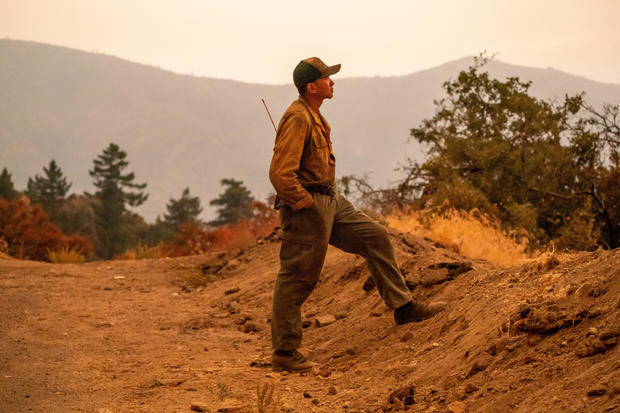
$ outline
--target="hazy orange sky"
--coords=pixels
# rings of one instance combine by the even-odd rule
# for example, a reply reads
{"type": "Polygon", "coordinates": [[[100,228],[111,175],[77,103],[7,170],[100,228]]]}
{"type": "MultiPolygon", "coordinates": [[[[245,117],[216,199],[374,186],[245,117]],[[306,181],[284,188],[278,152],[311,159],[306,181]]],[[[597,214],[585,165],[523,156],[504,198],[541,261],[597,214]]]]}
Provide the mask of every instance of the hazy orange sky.
{"type": "Polygon", "coordinates": [[[290,83],[293,66],[302,58],[315,55],[323,58],[328,64],[343,63],[341,76],[403,75],[486,50],[505,62],[536,67],[552,67],[600,81],[620,83],[620,23],[620,0],[546,0],[410,1],[316,0],[309,2],[290,1],[132,0],[0,0],[0,38],[24,39],[104,53],[182,73],[260,83],[290,83]]]}

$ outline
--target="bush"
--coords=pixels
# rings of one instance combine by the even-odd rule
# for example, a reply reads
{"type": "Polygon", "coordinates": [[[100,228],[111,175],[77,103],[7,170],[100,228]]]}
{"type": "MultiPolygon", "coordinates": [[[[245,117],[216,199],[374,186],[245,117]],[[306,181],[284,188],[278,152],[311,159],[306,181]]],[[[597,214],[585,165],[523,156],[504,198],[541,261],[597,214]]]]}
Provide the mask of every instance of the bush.
{"type": "Polygon", "coordinates": [[[387,217],[387,221],[389,225],[401,231],[408,232],[420,237],[425,237],[470,258],[480,258],[501,265],[514,265],[522,263],[529,258],[526,252],[528,245],[528,239],[526,234],[508,233],[502,230],[498,221],[475,210],[468,212],[452,209],[441,212],[421,211],[407,211],[387,217]]]}
{"type": "Polygon", "coordinates": [[[47,215],[39,205],[31,205],[25,196],[15,201],[8,201],[0,199],[0,236],[4,237],[8,246],[8,254],[19,259],[49,260],[48,251],[59,251],[65,248],[73,249],[86,256],[92,253],[92,243],[83,236],[63,234],[59,228],[49,220],[47,215]]]}
{"type": "Polygon", "coordinates": [[[253,216],[249,219],[240,219],[232,224],[222,225],[212,229],[196,223],[181,223],[180,230],[172,240],[162,244],[162,254],[166,256],[175,256],[198,255],[214,250],[224,250],[242,247],[254,243],[257,239],[269,235],[279,224],[279,217],[277,212],[262,202],[254,201],[252,205],[253,216]]]}
{"type": "Polygon", "coordinates": [[[164,250],[161,244],[156,246],[150,247],[139,242],[137,246],[133,249],[128,249],[123,253],[115,255],[112,259],[119,260],[137,260],[144,259],[161,258],[167,256],[164,252],[164,250]]]}
{"type": "Polygon", "coordinates": [[[76,247],[65,246],[59,250],[55,251],[49,250],[47,256],[48,260],[53,263],[81,263],[85,261],[85,258],[76,247]]]}

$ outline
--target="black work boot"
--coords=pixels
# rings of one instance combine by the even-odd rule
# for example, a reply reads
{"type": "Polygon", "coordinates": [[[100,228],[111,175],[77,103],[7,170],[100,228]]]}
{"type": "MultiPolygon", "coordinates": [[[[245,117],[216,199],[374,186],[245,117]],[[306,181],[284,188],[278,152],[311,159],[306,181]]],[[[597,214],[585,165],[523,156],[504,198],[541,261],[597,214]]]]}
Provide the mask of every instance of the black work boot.
{"type": "Polygon", "coordinates": [[[394,312],[394,318],[397,324],[403,324],[411,322],[417,322],[425,320],[432,317],[446,308],[446,302],[434,302],[429,304],[413,301],[410,302],[398,308],[394,312]]]}
{"type": "Polygon", "coordinates": [[[273,352],[272,361],[272,370],[277,372],[280,371],[285,370],[292,373],[300,373],[310,371],[315,364],[316,363],[309,362],[299,351],[295,350],[287,351],[277,350],[273,352]]]}

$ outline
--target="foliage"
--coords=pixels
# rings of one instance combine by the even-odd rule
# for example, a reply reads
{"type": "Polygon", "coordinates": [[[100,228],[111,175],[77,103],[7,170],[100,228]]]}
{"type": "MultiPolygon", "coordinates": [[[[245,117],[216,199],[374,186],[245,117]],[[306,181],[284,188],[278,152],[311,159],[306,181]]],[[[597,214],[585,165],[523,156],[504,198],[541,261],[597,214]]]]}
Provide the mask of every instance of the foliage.
{"type": "Polygon", "coordinates": [[[249,190],[244,186],[242,181],[238,181],[234,179],[221,179],[221,185],[226,188],[222,194],[217,198],[210,201],[210,205],[219,206],[217,213],[218,217],[208,224],[215,226],[234,223],[240,219],[247,219],[252,217],[252,210],[251,208],[253,199],[249,190]]]}
{"type": "Polygon", "coordinates": [[[175,235],[173,239],[164,243],[163,247],[166,252],[166,255],[172,257],[203,254],[210,250],[215,240],[214,233],[203,226],[193,223],[185,223],[180,225],[180,231],[175,235]]]}
{"type": "Polygon", "coordinates": [[[94,184],[97,190],[92,199],[92,206],[95,214],[97,227],[97,254],[104,258],[109,258],[136,244],[138,238],[135,231],[138,227],[146,226],[143,220],[135,215],[128,212],[127,206],[140,206],[149,196],[142,191],[146,187],[146,183],[139,184],[134,182],[135,176],[133,172],[124,174],[124,170],[128,165],[127,154],[114,143],[110,144],[93,162],[95,167],[88,172],[94,179],[94,184]]]}
{"type": "Polygon", "coordinates": [[[57,165],[55,160],[51,160],[48,167],[42,167],[46,176],[35,175],[34,179],[30,178],[28,180],[26,194],[33,203],[40,203],[49,216],[51,220],[60,225],[59,218],[60,211],[63,202],[72,184],[67,183],[67,178],[63,176],[61,169],[57,165]]]}
{"type": "Polygon", "coordinates": [[[166,256],[163,248],[161,244],[153,246],[144,245],[140,240],[135,248],[127,250],[121,254],[114,255],[114,259],[119,260],[137,260],[146,259],[161,258],[166,256]]]}
{"type": "MultiPolygon", "coordinates": [[[[158,216],[153,224],[149,224],[147,229],[140,234],[141,239],[144,244],[150,246],[155,246],[159,244],[164,241],[168,241],[172,239],[175,234],[175,230],[168,223],[164,221],[158,216]]],[[[179,227],[178,232],[181,228],[179,227]]]]}
{"type": "Polygon", "coordinates": [[[420,209],[449,207],[467,211],[475,209],[499,220],[506,229],[523,229],[531,236],[532,246],[544,244],[553,240],[567,248],[593,248],[597,244],[612,248],[619,246],[618,226],[620,218],[617,206],[620,202],[620,191],[618,106],[606,105],[600,113],[585,103],[582,95],[568,96],[558,104],[535,98],[528,94],[530,83],[512,77],[500,82],[481,70],[488,59],[481,57],[472,67],[460,73],[457,79],[443,83],[446,97],[436,102],[436,114],[411,130],[411,136],[428,150],[428,158],[421,164],[412,161],[403,169],[407,176],[395,187],[377,191],[363,185],[365,180],[353,177],[346,182],[350,189],[352,181],[363,196],[385,211],[397,210],[407,205],[420,209]],[[576,237],[587,237],[578,243],[576,237]]]}
{"type": "Polygon", "coordinates": [[[262,387],[257,384],[256,390],[257,398],[256,413],[276,413],[281,411],[281,403],[282,405],[280,394],[277,390],[275,384],[264,383],[262,387]]]}
{"type": "Polygon", "coordinates": [[[70,248],[80,252],[83,256],[88,256],[92,251],[92,245],[88,239],[78,235],[64,235],[58,227],[50,221],[40,205],[30,205],[28,199],[24,197],[16,201],[0,200],[0,237],[3,237],[8,245],[8,252],[11,256],[21,259],[48,260],[48,251],[56,251],[65,248],[70,248]]]}
{"type": "Polygon", "coordinates": [[[49,249],[47,256],[48,260],[53,263],[81,263],[85,261],[84,255],[74,246],[70,246],[66,245],[66,246],[58,250],[53,251],[49,249]]]}
{"type": "Polygon", "coordinates": [[[257,239],[270,235],[279,224],[278,214],[264,203],[255,200],[250,206],[251,218],[238,220],[234,223],[220,226],[214,229],[193,223],[185,223],[180,225],[180,230],[171,241],[164,242],[162,247],[165,255],[170,256],[198,255],[214,250],[224,250],[241,247],[254,243],[257,239]]]}
{"type": "Polygon", "coordinates": [[[509,233],[501,229],[500,225],[496,218],[486,215],[477,210],[466,212],[452,208],[441,210],[413,210],[392,214],[386,218],[389,225],[401,231],[409,232],[417,236],[430,239],[464,256],[472,258],[480,258],[501,265],[515,265],[523,262],[529,258],[525,251],[528,246],[528,240],[524,233],[509,233]]]}
{"type": "Polygon", "coordinates": [[[62,203],[59,209],[56,223],[61,229],[63,233],[74,234],[78,234],[86,237],[96,242],[97,238],[96,227],[96,220],[91,200],[88,196],[73,194],[66,198],[62,203]]]}
{"type": "Polygon", "coordinates": [[[20,194],[14,189],[14,185],[11,178],[11,175],[6,168],[3,168],[2,172],[0,175],[0,199],[11,200],[16,199],[20,194]]]}
{"type": "Polygon", "coordinates": [[[182,223],[192,223],[199,224],[200,222],[198,217],[202,211],[201,203],[199,197],[191,197],[189,192],[189,186],[183,190],[181,198],[177,200],[170,199],[166,206],[168,213],[164,214],[165,222],[173,228],[174,232],[178,231],[182,223]]]}

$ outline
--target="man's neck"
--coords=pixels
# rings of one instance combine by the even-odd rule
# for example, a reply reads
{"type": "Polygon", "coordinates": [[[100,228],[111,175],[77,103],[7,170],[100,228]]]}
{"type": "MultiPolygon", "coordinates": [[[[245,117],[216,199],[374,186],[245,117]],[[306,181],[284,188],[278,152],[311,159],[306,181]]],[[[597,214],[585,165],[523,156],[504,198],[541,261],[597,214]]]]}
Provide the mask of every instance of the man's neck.
{"type": "Polygon", "coordinates": [[[322,98],[317,98],[311,95],[305,94],[307,95],[303,96],[306,101],[309,105],[315,112],[319,113],[319,109],[324,99],[322,98]]]}

